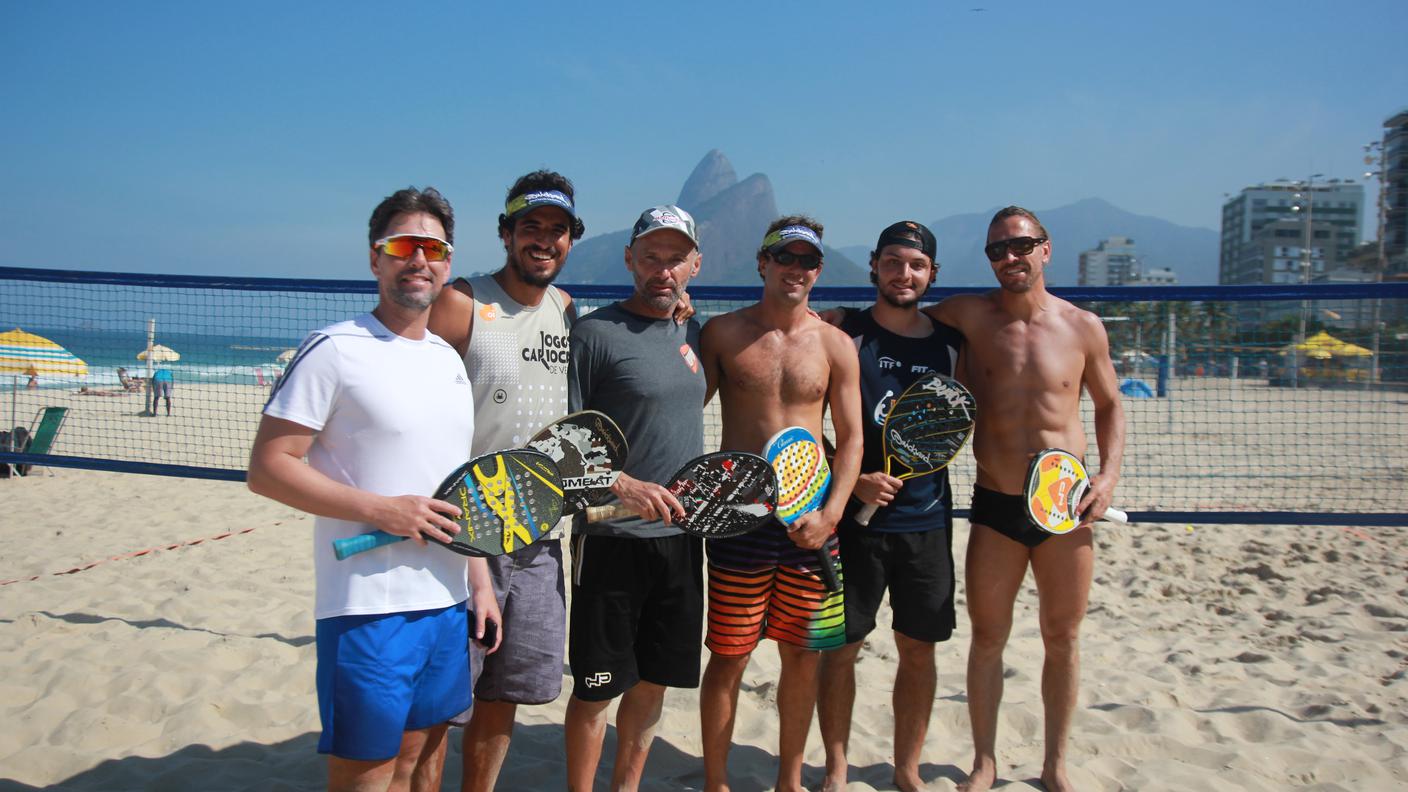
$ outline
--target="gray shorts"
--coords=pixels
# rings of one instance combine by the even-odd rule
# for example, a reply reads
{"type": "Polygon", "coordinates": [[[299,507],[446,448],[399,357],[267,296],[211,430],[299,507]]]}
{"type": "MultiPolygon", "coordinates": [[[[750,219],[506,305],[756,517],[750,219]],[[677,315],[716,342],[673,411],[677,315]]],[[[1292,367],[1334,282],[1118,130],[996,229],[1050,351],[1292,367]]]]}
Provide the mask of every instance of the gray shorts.
{"type": "MultiPolygon", "coordinates": [[[[499,651],[484,657],[482,647],[471,638],[472,669],[477,677],[474,690],[476,700],[501,701],[519,704],[543,704],[556,700],[561,693],[566,635],[566,610],[562,542],[545,538],[512,554],[487,559],[504,622],[501,626],[503,638],[499,651]]],[[[469,710],[450,721],[458,726],[468,722],[469,710]]]]}

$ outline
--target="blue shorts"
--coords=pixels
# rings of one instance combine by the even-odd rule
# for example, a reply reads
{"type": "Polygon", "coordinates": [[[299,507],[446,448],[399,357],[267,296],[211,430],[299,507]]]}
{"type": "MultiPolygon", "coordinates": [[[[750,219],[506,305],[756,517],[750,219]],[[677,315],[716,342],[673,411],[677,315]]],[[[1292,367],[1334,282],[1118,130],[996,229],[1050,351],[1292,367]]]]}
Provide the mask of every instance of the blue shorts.
{"type": "Polygon", "coordinates": [[[404,731],[423,729],[440,724],[470,706],[470,663],[467,649],[468,633],[466,606],[462,603],[444,608],[402,613],[334,617],[316,621],[317,685],[322,732],[317,751],[347,759],[377,761],[397,757],[404,731]]]}

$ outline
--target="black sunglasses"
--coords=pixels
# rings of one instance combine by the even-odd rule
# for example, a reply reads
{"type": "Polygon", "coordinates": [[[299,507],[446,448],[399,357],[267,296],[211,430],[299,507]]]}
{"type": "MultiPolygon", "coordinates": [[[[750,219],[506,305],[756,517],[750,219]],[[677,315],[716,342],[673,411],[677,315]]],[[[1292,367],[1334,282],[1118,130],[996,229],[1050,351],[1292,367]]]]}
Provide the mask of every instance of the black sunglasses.
{"type": "Polygon", "coordinates": [[[985,246],[984,252],[990,261],[998,261],[1005,257],[1009,250],[1015,255],[1020,256],[1029,254],[1039,245],[1048,241],[1046,237],[1036,237],[1022,236],[994,242],[985,246]]]}
{"type": "Polygon", "coordinates": [[[809,271],[819,269],[822,264],[822,257],[817,254],[797,254],[785,251],[781,251],[770,254],[774,261],[783,266],[790,266],[794,263],[801,268],[809,271]]]}

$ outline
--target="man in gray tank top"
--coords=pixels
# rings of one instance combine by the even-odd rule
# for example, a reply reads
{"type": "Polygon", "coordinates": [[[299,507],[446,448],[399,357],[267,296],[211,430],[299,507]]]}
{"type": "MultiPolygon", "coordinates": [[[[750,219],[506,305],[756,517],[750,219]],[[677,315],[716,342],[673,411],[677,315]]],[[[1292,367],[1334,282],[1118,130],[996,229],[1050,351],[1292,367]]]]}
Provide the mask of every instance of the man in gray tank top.
{"type": "MultiPolygon", "coordinates": [[[[558,173],[543,170],[524,175],[510,188],[498,228],[507,256],[503,267],[492,274],[457,280],[435,301],[430,320],[431,330],[456,348],[464,360],[474,397],[475,429],[470,455],[523,446],[539,429],[567,413],[568,332],[576,313],[569,295],[551,285],[585,226],[576,216],[573,184],[558,173]]],[[[517,705],[550,703],[560,695],[566,618],[561,532],[509,555],[488,559],[504,622],[502,643],[496,652],[484,658],[474,692],[474,707],[451,722],[465,725],[463,790],[492,790],[509,748],[517,705]]]]}

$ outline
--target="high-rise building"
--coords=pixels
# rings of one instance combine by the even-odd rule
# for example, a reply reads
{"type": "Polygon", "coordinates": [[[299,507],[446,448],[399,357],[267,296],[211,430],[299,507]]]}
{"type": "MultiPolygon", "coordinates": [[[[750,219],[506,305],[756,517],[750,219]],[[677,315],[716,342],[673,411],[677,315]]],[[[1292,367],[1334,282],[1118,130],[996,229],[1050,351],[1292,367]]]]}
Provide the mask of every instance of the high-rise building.
{"type": "Polygon", "coordinates": [[[1177,284],[1177,277],[1175,271],[1169,268],[1143,268],[1138,278],[1127,283],[1127,285],[1140,286],[1171,286],[1177,284]]]}
{"type": "Polygon", "coordinates": [[[1385,190],[1385,211],[1384,250],[1387,263],[1386,276],[1408,277],[1408,108],[1384,121],[1383,154],[1384,160],[1384,183],[1380,187],[1385,190]]]}
{"type": "Polygon", "coordinates": [[[1084,286],[1116,286],[1125,285],[1139,278],[1140,265],[1134,241],[1128,237],[1113,236],[1099,242],[1095,249],[1082,252],[1079,257],[1079,269],[1078,284],[1084,286]]]}
{"type": "Polygon", "coordinates": [[[1312,183],[1281,181],[1246,188],[1223,204],[1219,280],[1220,284],[1297,283],[1322,278],[1348,258],[1360,241],[1364,193],[1362,185],[1349,180],[1331,179],[1312,183]],[[1303,272],[1305,247],[1311,248],[1311,272],[1303,272]],[[1310,215],[1310,237],[1307,241],[1306,213],[1310,215]]]}

